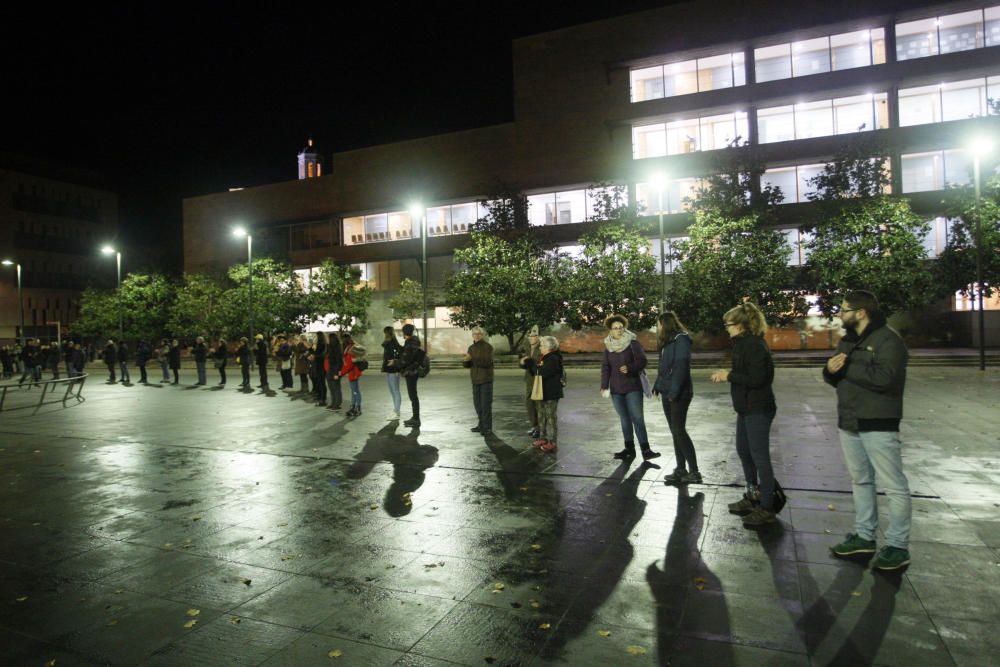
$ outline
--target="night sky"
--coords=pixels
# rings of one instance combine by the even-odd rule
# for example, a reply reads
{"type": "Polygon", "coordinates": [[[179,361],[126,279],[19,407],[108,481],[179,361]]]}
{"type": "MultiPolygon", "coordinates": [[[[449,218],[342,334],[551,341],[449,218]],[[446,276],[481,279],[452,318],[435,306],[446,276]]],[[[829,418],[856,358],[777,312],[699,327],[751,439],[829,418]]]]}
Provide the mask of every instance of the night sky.
{"type": "Polygon", "coordinates": [[[325,4],[323,9],[306,9],[290,3],[77,3],[69,10],[41,3],[5,8],[3,44],[5,116],[0,149],[102,172],[120,195],[123,236],[131,243],[158,233],[173,246],[171,261],[179,265],[181,200],[185,197],[296,178],[295,155],[311,133],[327,160],[331,152],[512,120],[511,38],[671,3],[667,0],[618,0],[604,3],[473,2],[325,4]]]}

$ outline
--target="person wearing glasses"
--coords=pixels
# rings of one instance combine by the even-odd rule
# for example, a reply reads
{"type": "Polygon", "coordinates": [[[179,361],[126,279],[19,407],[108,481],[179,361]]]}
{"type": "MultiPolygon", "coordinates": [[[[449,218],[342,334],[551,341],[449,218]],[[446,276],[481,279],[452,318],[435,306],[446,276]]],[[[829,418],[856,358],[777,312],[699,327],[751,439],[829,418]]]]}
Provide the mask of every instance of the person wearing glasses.
{"type": "Polygon", "coordinates": [[[728,506],[730,512],[742,516],[745,527],[759,527],[776,521],[774,503],[776,490],[780,488],[775,479],[770,456],[770,428],[776,413],[776,403],[772,388],[774,369],[771,353],[764,339],[768,325],[762,313],[754,304],[746,302],[727,311],[722,322],[733,342],[732,368],[719,370],[712,374],[711,381],[718,383],[729,382],[732,405],[737,414],[736,447],[744,471],[746,491],[742,499],[728,506]]]}
{"type": "Polygon", "coordinates": [[[824,381],[836,388],[840,441],[851,480],[855,513],[855,532],[848,534],[843,542],[832,547],[831,552],[838,557],[872,554],[877,550],[875,538],[879,520],[876,496],[876,481],[887,496],[889,508],[889,525],[885,533],[886,544],[879,552],[871,567],[880,570],[896,570],[910,563],[908,547],[912,517],[911,498],[907,478],[903,470],[899,429],[903,411],[903,400],[908,352],[900,335],[888,325],[875,296],[870,292],[860,290],[848,292],[838,314],[847,332],[823,370],[824,381]]]}
{"type": "Polygon", "coordinates": [[[608,317],[604,322],[609,334],[604,340],[605,349],[602,362],[601,393],[605,398],[610,397],[618,415],[624,440],[624,448],[615,454],[613,458],[628,461],[635,457],[635,439],[639,440],[641,451],[644,461],[660,457],[659,453],[650,449],[644,421],[643,405],[644,393],[642,378],[648,360],[635,334],[627,329],[628,321],[624,316],[615,314],[608,317]]]}

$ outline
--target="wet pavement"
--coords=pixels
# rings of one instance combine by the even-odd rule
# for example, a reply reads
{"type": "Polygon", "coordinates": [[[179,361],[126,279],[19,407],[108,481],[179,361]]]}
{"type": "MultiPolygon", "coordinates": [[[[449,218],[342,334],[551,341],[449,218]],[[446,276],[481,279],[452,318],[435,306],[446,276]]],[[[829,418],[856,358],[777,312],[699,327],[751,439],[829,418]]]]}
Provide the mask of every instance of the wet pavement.
{"type": "Polygon", "coordinates": [[[610,458],[622,439],[611,404],[598,395],[598,371],[571,369],[567,396],[561,403],[559,453],[537,453],[526,434],[521,373],[498,371],[494,403],[495,435],[484,439],[468,430],[475,422],[467,375],[460,371],[435,372],[420,383],[424,416],[420,430],[387,421],[390,403],[383,378],[374,372],[362,379],[365,413],[356,420],[318,408],[284,391],[243,393],[235,387],[107,386],[96,369],[81,404],[0,412],[0,606],[4,664],[285,665],[856,665],[997,665],[1000,661],[1000,415],[1000,373],[963,368],[911,368],[903,430],[905,462],[914,498],[913,563],[903,574],[873,574],[863,563],[833,560],[826,550],[853,526],[850,488],[836,436],[833,394],[813,369],[777,369],[778,414],[771,437],[776,471],[790,498],[777,526],[749,531],[725,507],[742,493],[727,388],[708,383],[709,370],[695,370],[696,395],[688,420],[706,483],[679,489],[661,484],[674,465],[669,434],[657,401],[646,401],[646,419],[659,465],[619,465],[610,458]]]}

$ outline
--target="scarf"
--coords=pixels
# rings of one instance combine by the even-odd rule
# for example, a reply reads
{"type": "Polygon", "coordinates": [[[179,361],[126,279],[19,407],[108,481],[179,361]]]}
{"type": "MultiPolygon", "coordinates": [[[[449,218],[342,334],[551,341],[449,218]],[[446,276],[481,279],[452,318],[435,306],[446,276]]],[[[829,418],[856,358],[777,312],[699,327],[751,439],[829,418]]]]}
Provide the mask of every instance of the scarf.
{"type": "Polygon", "coordinates": [[[606,347],[609,352],[619,353],[624,351],[637,337],[634,333],[628,330],[624,330],[622,337],[616,340],[610,333],[603,341],[606,347]]]}

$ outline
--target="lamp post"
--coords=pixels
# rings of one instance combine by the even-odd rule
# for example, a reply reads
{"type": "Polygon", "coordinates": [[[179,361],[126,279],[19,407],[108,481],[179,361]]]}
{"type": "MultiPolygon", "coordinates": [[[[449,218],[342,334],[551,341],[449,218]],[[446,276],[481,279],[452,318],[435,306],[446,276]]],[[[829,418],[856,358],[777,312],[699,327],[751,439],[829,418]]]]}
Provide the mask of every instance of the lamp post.
{"type": "Polygon", "coordinates": [[[119,324],[119,342],[124,339],[123,330],[123,317],[121,287],[121,264],[122,256],[120,251],[109,245],[105,245],[101,249],[102,254],[109,256],[113,253],[116,257],[117,293],[119,324]]]}
{"type": "Polygon", "coordinates": [[[415,218],[419,218],[420,222],[421,250],[421,273],[423,309],[422,318],[422,329],[423,343],[425,351],[428,349],[427,330],[427,283],[428,279],[426,241],[427,233],[426,211],[421,204],[417,203],[410,206],[411,221],[415,218]]]}
{"type": "Polygon", "coordinates": [[[974,168],[976,223],[976,251],[975,255],[976,267],[976,277],[978,308],[979,312],[978,319],[979,354],[981,372],[986,370],[985,351],[984,297],[983,292],[982,261],[982,225],[980,159],[992,151],[992,142],[987,138],[979,138],[973,145],[971,149],[973,154],[974,168]]]}
{"type": "MultiPolygon", "coordinates": [[[[233,231],[233,236],[239,238],[246,237],[247,245],[248,281],[248,306],[250,342],[251,346],[255,345],[254,328],[253,278],[252,271],[252,236],[243,226],[238,226],[233,231]]],[[[254,366],[254,354],[251,354],[250,361],[250,369],[252,370],[254,366]]]]}
{"type": "Polygon", "coordinates": [[[8,259],[4,259],[1,263],[5,266],[15,266],[16,270],[18,303],[19,307],[20,337],[19,335],[22,350],[25,345],[24,316],[22,288],[22,269],[20,264],[8,259]]]}
{"type": "Polygon", "coordinates": [[[664,191],[666,190],[667,178],[665,174],[657,173],[652,176],[651,181],[657,189],[658,195],[658,210],[660,253],[661,292],[659,309],[661,313],[665,311],[666,305],[665,237],[664,226],[664,191]]]}

